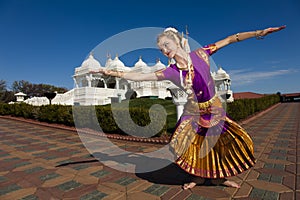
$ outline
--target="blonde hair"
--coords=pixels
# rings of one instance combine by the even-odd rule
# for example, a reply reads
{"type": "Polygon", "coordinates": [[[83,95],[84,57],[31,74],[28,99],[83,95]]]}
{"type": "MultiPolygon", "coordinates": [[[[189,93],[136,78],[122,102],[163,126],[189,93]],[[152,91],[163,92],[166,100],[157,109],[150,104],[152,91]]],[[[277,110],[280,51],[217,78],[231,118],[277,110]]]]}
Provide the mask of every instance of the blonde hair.
{"type": "Polygon", "coordinates": [[[183,33],[181,36],[180,34],[175,28],[169,27],[170,28],[166,28],[162,33],[157,36],[157,45],[162,37],[166,37],[176,42],[180,45],[180,47],[184,49],[187,53],[189,53],[191,52],[190,47],[188,43],[188,42],[187,38],[184,38],[183,33]]]}
{"type": "Polygon", "coordinates": [[[162,37],[166,37],[170,39],[171,39],[177,43],[183,48],[182,43],[182,37],[177,30],[177,32],[173,31],[177,29],[172,30],[174,29],[170,30],[166,29],[166,30],[157,36],[157,45],[162,37]]]}

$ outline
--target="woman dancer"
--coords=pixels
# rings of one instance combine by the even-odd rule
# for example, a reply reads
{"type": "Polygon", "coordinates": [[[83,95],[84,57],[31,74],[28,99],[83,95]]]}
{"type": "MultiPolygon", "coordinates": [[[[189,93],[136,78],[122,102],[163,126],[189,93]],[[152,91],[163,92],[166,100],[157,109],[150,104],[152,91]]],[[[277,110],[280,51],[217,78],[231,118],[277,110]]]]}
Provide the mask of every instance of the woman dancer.
{"type": "Polygon", "coordinates": [[[227,37],[215,43],[197,49],[191,52],[186,39],[173,28],[168,28],[157,37],[157,44],[162,53],[167,57],[174,60],[175,64],[170,64],[168,68],[152,73],[126,73],[117,71],[103,70],[98,72],[107,75],[119,77],[130,80],[137,81],[171,80],[175,84],[185,90],[188,96],[188,100],[185,106],[183,114],[177,123],[175,131],[170,140],[170,145],[176,156],[175,163],[192,176],[191,182],[184,184],[182,189],[191,189],[201,180],[208,179],[220,182],[225,185],[231,187],[240,187],[237,183],[226,179],[226,177],[234,176],[252,167],[255,163],[253,143],[250,137],[244,129],[226,115],[219,98],[215,92],[215,85],[210,73],[209,57],[222,48],[230,44],[255,37],[260,40],[267,35],[285,28],[285,26],[269,28],[260,30],[238,33],[227,37]]]}

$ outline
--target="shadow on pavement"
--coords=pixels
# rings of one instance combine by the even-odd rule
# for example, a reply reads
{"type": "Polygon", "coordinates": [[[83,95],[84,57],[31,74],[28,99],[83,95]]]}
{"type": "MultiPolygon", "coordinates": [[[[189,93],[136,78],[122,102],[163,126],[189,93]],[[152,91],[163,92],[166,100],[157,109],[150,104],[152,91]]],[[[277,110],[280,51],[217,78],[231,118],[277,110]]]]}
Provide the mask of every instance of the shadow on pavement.
{"type": "MultiPolygon", "coordinates": [[[[188,182],[195,181],[194,177],[184,171],[174,163],[171,163],[169,160],[157,158],[151,158],[141,155],[137,156],[131,153],[120,155],[116,155],[114,156],[99,152],[97,152],[90,156],[97,159],[64,163],[56,166],[56,167],[60,167],[85,163],[102,162],[100,163],[111,162],[122,164],[127,164],[129,163],[135,166],[136,173],[134,173],[138,178],[149,181],[149,182],[157,184],[174,185],[182,185],[188,182]],[[157,169],[158,165],[163,166],[162,168],[157,169]],[[150,170],[155,168],[156,170],[150,170]]],[[[198,185],[214,185],[207,179],[201,179],[201,183],[196,184],[198,185]]],[[[128,173],[124,168],[124,173],[128,173]]]]}

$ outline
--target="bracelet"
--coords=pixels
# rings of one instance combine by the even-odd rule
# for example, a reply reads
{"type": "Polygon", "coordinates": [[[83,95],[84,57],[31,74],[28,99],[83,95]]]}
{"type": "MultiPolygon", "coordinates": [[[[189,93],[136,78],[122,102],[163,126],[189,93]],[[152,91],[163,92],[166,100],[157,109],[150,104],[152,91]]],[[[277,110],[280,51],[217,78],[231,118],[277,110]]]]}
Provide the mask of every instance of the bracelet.
{"type": "Polygon", "coordinates": [[[239,33],[238,33],[234,36],[236,36],[236,41],[239,42],[240,41],[239,37],[239,33]]]}
{"type": "Polygon", "coordinates": [[[265,39],[264,38],[264,37],[258,34],[258,33],[257,29],[255,32],[255,36],[257,40],[265,39]]]}

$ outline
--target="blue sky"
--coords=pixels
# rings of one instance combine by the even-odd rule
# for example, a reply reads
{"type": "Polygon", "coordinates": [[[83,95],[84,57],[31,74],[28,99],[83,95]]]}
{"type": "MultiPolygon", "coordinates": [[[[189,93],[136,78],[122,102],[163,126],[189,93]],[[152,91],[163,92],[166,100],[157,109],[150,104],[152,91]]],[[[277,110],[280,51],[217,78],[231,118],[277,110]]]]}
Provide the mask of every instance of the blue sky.
{"type": "MultiPolygon", "coordinates": [[[[232,91],[237,92],[250,91],[260,93],[286,93],[299,92],[300,78],[299,46],[300,26],[300,2],[296,0],[278,1],[257,0],[247,1],[240,0],[226,1],[217,0],[203,1],[136,1],[46,0],[0,0],[0,78],[6,81],[9,87],[13,81],[24,80],[34,83],[43,83],[72,89],[74,85],[72,76],[76,67],[80,66],[90,51],[108,38],[124,31],[144,27],[166,27],[173,26],[183,32],[188,25],[189,36],[202,45],[213,43],[229,35],[239,32],[261,29],[274,26],[287,25],[286,29],[268,36],[262,40],[251,39],[225,47],[218,52],[212,57],[217,66],[221,66],[230,74],[232,81],[232,91]]],[[[147,55],[142,55],[145,62],[154,63],[157,56],[148,52],[147,55]]],[[[126,65],[131,66],[137,61],[139,54],[134,57],[121,59],[126,65]]],[[[154,40],[157,35],[153,35],[154,40]]],[[[102,66],[106,63],[101,62],[102,66]]]]}

